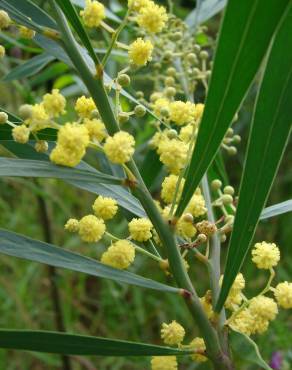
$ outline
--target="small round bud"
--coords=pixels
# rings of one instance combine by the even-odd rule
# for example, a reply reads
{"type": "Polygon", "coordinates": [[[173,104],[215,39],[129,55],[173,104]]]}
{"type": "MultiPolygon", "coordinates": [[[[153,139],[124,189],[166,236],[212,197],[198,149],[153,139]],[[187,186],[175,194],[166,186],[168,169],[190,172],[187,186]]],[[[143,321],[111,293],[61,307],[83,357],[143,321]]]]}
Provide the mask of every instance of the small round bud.
{"type": "Polygon", "coordinates": [[[78,232],[79,228],[79,221],[76,219],[70,218],[66,223],[64,227],[66,231],[73,232],[71,233],[75,232],[78,232]]]}
{"type": "Polygon", "coordinates": [[[44,153],[47,152],[48,148],[48,142],[44,140],[39,140],[41,141],[36,142],[35,146],[35,150],[40,153],[44,153]]]}
{"type": "Polygon", "coordinates": [[[226,194],[233,195],[235,191],[233,187],[231,186],[225,186],[223,190],[224,194],[226,194]]]}
{"type": "Polygon", "coordinates": [[[202,50],[199,55],[202,60],[207,60],[209,55],[207,51],[203,50],[202,50]]]}
{"type": "Polygon", "coordinates": [[[173,41],[179,41],[183,36],[182,32],[178,32],[180,31],[176,32],[172,34],[171,33],[170,39],[173,41]]]}
{"type": "Polygon", "coordinates": [[[233,203],[233,197],[229,194],[223,194],[221,198],[224,205],[228,205],[233,203]]]}
{"type": "Polygon", "coordinates": [[[173,139],[177,137],[178,135],[177,131],[175,129],[171,129],[167,132],[167,136],[169,139],[173,139]]]}
{"type": "Polygon", "coordinates": [[[193,64],[197,63],[198,59],[196,55],[197,54],[191,53],[190,52],[187,56],[187,61],[192,64],[193,64]]]}
{"type": "Polygon", "coordinates": [[[223,244],[227,239],[226,234],[221,234],[220,236],[220,240],[223,244]]]}
{"type": "Polygon", "coordinates": [[[146,108],[142,105],[138,105],[134,108],[134,112],[137,117],[143,117],[146,113],[146,108]]]}
{"type": "Polygon", "coordinates": [[[167,75],[170,76],[174,77],[176,74],[176,69],[173,67],[169,67],[166,72],[167,75]]]}
{"type": "Polygon", "coordinates": [[[201,48],[200,45],[196,44],[194,46],[194,50],[196,53],[200,52],[201,48]]]}
{"type": "Polygon", "coordinates": [[[165,78],[165,85],[168,86],[173,86],[175,83],[175,79],[173,77],[169,76],[170,77],[165,78]]]}
{"type": "Polygon", "coordinates": [[[161,69],[161,63],[159,63],[157,62],[153,64],[153,67],[156,69],[161,69]]]}
{"type": "Polygon", "coordinates": [[[166,51],[164,55],[164,57],[166,60],[170,60],[171,59],[173,55],[172,51],[166,51]]]}
{"type": "Polygon", "coordinates": [[[239,135],[234,135],[233,140],[235,143],[240,143],[241,141],[241,136],[239,135]]]}
{"type": "Polygon", "coordinates": [[[183,216],[183,220],[186,222],[193,223],[194,219],[191,213],[185,213],[183,216]]]}
{"type": "Polygon", "coordinates": [[[136,96],[139,100],[140,99],[144,98],[144,93],[142,91],[138,91],[136,92],[136,96]]]}
{"type": "Polygon", "coordinates": [[[232,122],[234,122],[238,120],[239,116],[238,111],[234,116],[232,122]]]}
{"type": "Polygon", "coordinates": [[[124,74],[120,74],[117,79],[117,82],[123,87],[130,85],[131,80],[129,76],[130,75],[124,74]]]}
{"type": "Polygon", "coordinates": [[[31,117],[32,111],[32,105],[26,104],[19,106],[19,116],[24,120],[25,120],[31,117]]]}
{"type": "Polygon", "coordinates": [[[229,128],[228,129],[226,133],[227,136],[232,136],[234,132],[234,131],[231,127],[229,128]]]}
{"type": "Polygon", "coordinates": [[[165,95],[169,98],[171,98],[175,96],[176,94],[176,89],[173,87],[167,87],[165,91],[165,95]]]}
{"type": "Polygon", "coordinates": [[[4,112],[0,112],[0,124],[3,124],[7,123],[8,119],[8,115],[4,112]]]}
{"type": "Polygon", "coordinates": [[[227,153],[228,151],[228,154],[232,156],[232,155],[236,155],[237,153],[237,148],[235,146],[231,146],[229,147],[227,153]]]}
{"type": "Polygon", "coordinates": [[[218,179],[216,179],[212,181],[211,186],[213,190],[217,190],[221,188],[222,184],[222,182],[218,179]]]}
{"type": "Polygon", "coordinates": [[[151,94],[150,97],[150,101],[153,103],[158,99],[161,97],[160,93],[155,92],[151,94]]]}
{"type": "Polygon", "coordinates": [[[225,218],[225,222],[228,224],[233,224],[234,222],[234,216],[232,215],[227,215],[225,218]]]}
{"type": "Polygon", "coordinates": [[[169,115],[169,111],[168,107],[162,107],[160,110],[160,112],[161,116],[166,117],[170,116],[169,115]]]}
{"type": "Polygon", "coordinates": [[[207,237],[206,235],[201,233],[201,234],[198,235],[196,239],[197,242],[201,244],[206,242],[208,238],[207,237]]]}
{"type": "Polygon", "coordinates": [[[129,114],[125,112],[120,112],[118,115],[118,122],[121,124],[125,123],[129,121],[129,114]]]}
{"type": "Polygon", "coordinates": [[[210,236],[214,234],[217,230],[217,228],[215,224],[210,222],[210,221],[205,220],[196,224],[196,227],[200,234],[204,234],[208,236],[210,236]]]}
{"type": "Polygon", "coordinates": [[[200,69],[196,68],[193,68],[192,73],[193,76],[195,77],[199,76],[200,72],[201,73],[200,69]]]}
{"type": "Polygon", "coordinates": [[[100,117],[99,111],[96,109],[94,109],[91,114],[91,118],[99,119],[100,117]]]}

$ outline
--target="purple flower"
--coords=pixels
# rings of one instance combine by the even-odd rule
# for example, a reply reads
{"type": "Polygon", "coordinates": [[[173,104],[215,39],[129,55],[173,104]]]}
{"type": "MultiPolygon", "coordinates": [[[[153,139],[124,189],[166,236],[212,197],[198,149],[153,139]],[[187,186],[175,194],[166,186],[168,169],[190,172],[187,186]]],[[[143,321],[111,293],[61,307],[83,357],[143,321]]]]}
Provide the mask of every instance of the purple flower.
{"type": "Polygon", "coordinates": [[[282,355],[279,351],[272,353],[272,357],[271,360],[269,364],[272,369],[276,370],[280,370],[281,368],[282,363],[283,359],[282,355]]]}

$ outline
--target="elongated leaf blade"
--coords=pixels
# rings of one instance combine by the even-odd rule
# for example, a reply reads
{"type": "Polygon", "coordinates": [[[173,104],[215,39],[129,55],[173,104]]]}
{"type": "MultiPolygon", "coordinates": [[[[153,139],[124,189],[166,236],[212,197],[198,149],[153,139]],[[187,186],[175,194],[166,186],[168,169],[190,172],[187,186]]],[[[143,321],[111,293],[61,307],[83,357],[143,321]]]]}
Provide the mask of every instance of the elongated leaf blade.
{"type": "Polygon", "coordinates": [[[56,178],[71,181],[76,180],[80,182],[98,183],[121,184],[122,180],[109,175],[104,174],[96,170],[92,171],[76,168],[70,168],[61,166],[57,166],[52,163],[46,161],[18,159],[4,158],[0,158],[0,177],[25,177],[48,178],[56,178]]]}
{"type": "Polygon", "coordinates": [[[220,146],[225,134],[249,87],[261,63],[270,43],[271,39],[290,0],[281,1],[275,0],[268,1],[264,0],[248,0],[242,1],[230,0],[227,6],[216,53],[206,104],[196,143],[187,174],[182,196],[176,212],[177,216],[181,215],[187,205],[205,173],[212,162],[220,146]]]}
{"type": "Polygon", "coordinates": [[[257,345],[252,339],[245,335],[241,333],[235,331],[231,331],[229,335],[230,343],[232,351],[235,357],[241,359],[245,363],[254,364],[260,366],[260,368],[267,370],[272,370],[270,366],[264,361],[260,353],[257,345]]]}
{"type": "Polygon", "coordinates": [[[94,276],[108,279],[128,284],[156,290],[171,292],[179,292],[178,288],[172,287],[137,275],[130,272],[112,268],[90,258],[71,252],[59,247],[43,242],[12,232],[6,230],[0,229],[0,253],[44,264],[84,273],[94,276]]]}
{"type": "Polygon", "coordinates": [[[0,348],[22,350],[49,353],[72,355],[114,356],[116,357],[123,356],[148,356],[183,355],[190,354],[191,350],[182,350],[174,348],[120,340],[97,337],[47,331],[40,331],[20,330],[0,329],[0,348]]]}
{"type": "Polygon", "coordinates": [[[259,92],[255,109],[249,140],[246,159],[240,187],[239,198],[228,254],[222,287],[216,308],[218,311],[222,308],[231,286],[245,259],[263,208],[266,202],[288,140],[291,129],[291,118],[290,114],[292,90],[292,53],[287,53],[287,50],[292,50],[292,3],[275,37],[271,50],[259,92]]]}
{"type": "Polygon", "coordinates": [[[206,21],[218,13],[226,6],[227,0],[200,0],[202,1],[197,1],[197,5],[195,9],[186,17],[185,21],[191,29],[195,29],[197,25],[198,25],[206,21]]]}
{"type": "Polygon", "coordinates": [[[292,199],[285,201],[268,207],[263,210],[260,217],[260,220],[262,220],[274,217],[282,214],[287,213],[292,211],[292,199]]]}

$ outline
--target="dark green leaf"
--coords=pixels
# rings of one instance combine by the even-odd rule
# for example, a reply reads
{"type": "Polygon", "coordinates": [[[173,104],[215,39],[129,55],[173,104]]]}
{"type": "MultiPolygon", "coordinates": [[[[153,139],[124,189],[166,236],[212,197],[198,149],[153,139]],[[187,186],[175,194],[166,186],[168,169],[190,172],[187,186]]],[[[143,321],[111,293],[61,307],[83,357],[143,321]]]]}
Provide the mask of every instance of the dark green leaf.
{"type": "Polygon", "coordinates": [[[265,71],[258,95],[249,140],[246,159],[240,187],[238,204],[228,254],[222,287],[216,310],[220,310],[223,305],[234,280],[242,265],[247,254],[263,208],[265,204],[275,177],[288,140],[291,127],[291,118],[290,114],[291,108],[292,84],[292,53],[287,53],[287,50],[292,50],[292,2],[276,35],[270,52],[265,71]]]}
{"type": "Polygon", "coordinates": [[[104,174],[96,170],[93,171],[81,169],[80,167],[70,168],[56,165],[47,161],[33,160],[18,159],[4,158],[0,158],[0,177],[26,177],[49,178],[56,178],[68,181],[77,181],[80,183],[85,183],[98,184],[103,183],[120,185],[124,180],[108,175],[104,174]]]}
{"type": "Polygon", "coordinates": [[[0,229],[0,253],[44,264],[67,269],[88,274],[94,276],[108,279],[124,283],[161,291],[174,292],[179,292],[179,289],[174,287],[168,286],[160,283],[137,275],[130,272],[112,268],[103,264],[98,261],[47,243],[32,239],[23,235],[17,234],[6,230],[0,229]]]}
{"type": "Polygon", "coordinates": [[[46,53],[43,53],[32,58],[20,65],[11,70],[10,71],[4,78],[4,81],[11,81],[13,80],[31,76],[37,73],[43,69],[48,64],[55,59],[53,56],[46,53]]]}
{"type": "Polygon", "coordinates": [[[247,336],[241,333],[235,331],[231,331],[229,335],[230,343],[233,354],[235,357],[241,359],[244,363],[248,363],[255,364],[266,370],[272,370],[270,366],[264,361],[255,342],[247,336]]]}
{"type": "Polygon", "coordinates": [[[160,346],[119,340],[96,337],[56,332],[0,329],[0,348],[33,351],[49,353],[73,355],[111,356],[154,356],[177,355],[186,355],[192,352],[189,350],[182,350],[174,348],[160,346]]]}
{"type": "Polygon", "coordinates": [[[289,200],[282,202],[268,207],[263,210],[261,214],[260,219],[261,220],[267,219],[275,216],[290,212],[292,211],[292,200],[289,200]]]}
{"type": "Polygon", "coordinates": [[[226,132],[247,91],[257,72],[280,20],[290,0],[281,1],[251,0],[240,1],[236,0],[230,0],[227,6],[218,44],[205,108],[196,143],[187,174],[183,192],[176,212],[177,216],[181,215],[187,205],[205,173],[212,162],[220,146],[226,132]]]}

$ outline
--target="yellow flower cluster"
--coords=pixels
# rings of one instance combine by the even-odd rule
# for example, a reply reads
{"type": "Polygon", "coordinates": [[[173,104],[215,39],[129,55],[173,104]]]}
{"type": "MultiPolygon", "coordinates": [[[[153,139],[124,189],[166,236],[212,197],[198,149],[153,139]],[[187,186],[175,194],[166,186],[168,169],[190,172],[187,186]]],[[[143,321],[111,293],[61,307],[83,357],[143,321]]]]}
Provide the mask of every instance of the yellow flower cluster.
{"type": "Polygon", "coordinates": [[[105,9],[103,4],[98,1],[86,0],[86,5],[84,9],[80,13],[81,17],[83,18],[84,24],[88,27],[92,28],[95,27],[99,27],[100,24],[105,17],[105,9]]]}
{"type": "Polygon", "coordinates": [[[140,27],[144,29],[150,33],[156,33],[161,32],[165,25],[168,18],[165,8],[156,4],[152,1],[150,1],[145,5],[147,6],[140,7],[138,16],[137,17],[137,22],[140,27]]]}
{"type": "Polygon", "coordinates": [[[78,229],[79,235],[82,240],[89,243],[98,242],[103,236],[105,232],[106,228],[103,220],[93,215],[87,215],[82,218],[81,218],[79,222],[78,229]]]}
{"type": "Polygon", "coordinates": [[[207,357],[202,354],[206,351],[206,346],[204,341],[203,338],[197,337],[190,343],[190,346],[196,353],[191,356],[194,361],[199,362],[203,362],[207,361],[207,357]]]}
{"type": "Polygon", "coordinates": [[[8,28],[11,23],[11,20],[7,12],[3,10],[0,10],[0,30],[8,28]]]}
{"type": "Polygon", "coordinates": [[[116,200],[112,199],[114,198],[98,196],[95,201],[92,207],[94,212],[97,217],[101,217],[102,219],[107,220],[111,219],[114,217],[118,210],[118,206],[116,200]]]}
{"type": "MultiPolygon", "coordinates": [[[[178,181],[178,176],[172,174],[164,178],[162,184],[161,197],[165,203],[171,203],[173,200],[175,193],[176,188],[178,181]]],[[[177,197],[177,201],[178,201],[181,195],[185,180],[183,178],[179,186],[177,197]]]]}
{"type": "Polygon", "coordinates": [[[107,136],[107,134],[105,126],[103,122],[99,119],[94,118],[92,119],[88,118],[84,118],[83,123],[86,128],[87,128],[89,136],[91,141],[93,141],[97,140],[98,142],[102,142],[107,136]]]}
{"type": "MultiPolygon", "coordinates": [[[[234,282],[229,292],[229,294],[225,303],[225,307],[231,310],[234,310],[238,308],[242,301],[242,290],[244,289],[245,285],[245,280],[242,274],[240,272],[236,277],[234,282]]],[[[222,283],[223,277],[221,277],[220,280],[220,286],[222,283]]]]}
{"type": "Polygon", "coordinates": [[[31,106],[30,107],[29,117],[24,121],[26,125],[28,125],[31,131],[38,131],[50,126],[50,118],[47,112],[46,111],[43,103],[39,103],[31,106]]]}
{"type": "Polygon", "coordinates": [[[148,61],[151,61],[151,55],[153,50],[153,46],[151,42],[152,41],[146,40],[146,41],[141,38],[139,38],[133,42],[129,47],[129,56],[131,63],[132,63],[138,66],[142,66],[146,65],[148,61]]]}
{"type": "Polygon", "coordinates": [[[128,0],[128,8],[134,11],[139,12],[141,9],[149,4],[150,0],[128,0]]]}
{"type": "Polygon", "coordinates": [[[178,323],[174,320],[169,324],[164,323],[162,324],[161,333],[161,337],[166,345],[179,345],[183,340],[185,335],[185,331],[183,327],[178,323]]]}
{"type": "Polygon", "coordinates": [[[252,251],[252,260],[256,265],[259,269],[270,269],[276,266],[278,263],[280,259],[280,252],[278,247],[273,243],[262,242],[260,243],[256,243],[252,251]]]}
{"type": "Polygon", "coordinates": [[[186,126],[182,127],[179,134],[179,138],[186,143],[189,143],[193,137],[196,133],[197,132],[197,128],[192,124],[187,124],[186,126]]]}
{"type": "Polygon", "coordinates": [[[178,234],[184,238],[193,238],[195,235],[197,231],[195,227],[192,222],[185,219],[184,214],[178,221],[176,225],[176,230],[178,234]]]}
{"type": "Polygon", "coordinates": [[[28,129],[26,125],[21,125],[14,127],[12,130],[12,136],[15,141],[19,143],[24,144],[28,142],[30,134],[30,130],[28,129]]]}
{"type": "Polygon", "coordinates": [[[62,126],[58,133],[57,144],[55,148],[51,151],[50,157],[51,161],[57,164],[72,167],[76,166],[81,160],[84,155],[85,155],[86,149],[89,143],[89,136],[86,127],[77,123],[67,123],[63,126],[62,126]]]}
{"type": "Polygon", "coordinates": [[[169,109],[169,104],[170,104],[169,100],[163,97],[156,98],[152,106],[153,108],[154,113],[158,116],[161,116],[161,113],[163,109],[168,111],[169,109]]]}
{"type": "Polygon", "coordinates": [[[63,95],[60,94],[58,89],[54,89],[53,88],[52,93],[45,94],[43,98],[43,105],[44,109],[49,116],[52,117],[57,117],[60,115],[65,113],[66,100],[63,95]]]}
{"type": "Polygon", "coordinates": [[[292,307],[292,283],[285,281],[286,282],[279,283],[274,290],[274,294],[276,299],[279,306],[285,309],[291,309],[292,307]]]}
{"type": "Polygon", "coordinates": [[[170,103],[169,108],[169,112],[170,120],[177,124],[178,126],[184,125],[194,120],[195,105],[194,104],[190,102],[175,101],[170,103]]]}
{"type": "Polygon", "coordinates": [[[164,138],[166,139],[160,140],[157,151],[160,156],[160,160],[167,168],[170,172],[174,174],[178,174],[181,169],[185,166],[187,158],[188,146],[184,143],[179,140],[175,139],[170,139],[164,138]]]}
{"type": "Polygon", "coordinates": [[[128,224],[130,235],[132,239],[141,242],[143,242],[148,240],[152,237],[151,230],[153,226],[149,219],[145,218],[141,218],[137,219],[138,218],[133,218],[129,224],[128,224]]]}
{"type": "Polygon", "coordinates": [[[151,358],[151,369],[154,370],[176,370],[178,369],[177,360],[175,356],[156,356],[151,358]]]}
{"type": "Polygon", "coordinates": [[[135,249],[134,247],[129,241],[125,240],[119,240],[111,245],[107,250],[108,251],[104,252],[101,258],[101,262],[109,266],[119,269],[125,269],[129,267],[134,261],[135,257],[135,249]]]}
{"type": "Polygon", "coordinates": [[[202,216],[206,214],[207,210],[204,197],[203,196],[201,193],[201,192],[199,188],[195,191],[195,193],[192,197],[186,209],[187,214],[188,213],[191,213],[193,217],[198,217],[202,216]]]}
{"type": "Polygon", "coordinates": [[[119,164],[123,164],[127,163],[130,159],[134,152],[134,148],[135,142],[134,137],[128,133],[124,131],[120,131],[112,136],[108,137],[104,145],[104,151],[106,155],[111,162],[119,164]]]}
{"type": "Polygon", "coordinates": [[[84,96],[82,96],[78,98],[75,105],[75,109],[78,115],[82,118],[91,118],[92,113],[96,110],[96,106],[92,98],[87,98],[84,96]]]}
{"type": "Polygon", "coordinates": [[[79,228],[79,221],[77,219],[71,218],[69,218],[64,227],[66,231],[72,232],[73,233],[78,232],[79,228]]]}

